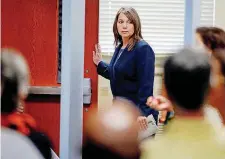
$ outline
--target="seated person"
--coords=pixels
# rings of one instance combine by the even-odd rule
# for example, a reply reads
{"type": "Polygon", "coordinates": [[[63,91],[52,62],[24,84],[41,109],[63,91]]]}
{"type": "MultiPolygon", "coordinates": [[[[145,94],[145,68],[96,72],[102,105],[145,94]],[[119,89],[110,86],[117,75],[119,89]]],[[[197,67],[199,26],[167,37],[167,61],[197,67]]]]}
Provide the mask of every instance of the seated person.
{"type": "Polygon", "coordinates": [[[92,159],[94,158],[99,159],[138,159],[140,154],[139,150],[138,135],[139,126],[137,120],[137,118],[140,114],[138,110],[129,102],[125,100],[119,99],[118,98],[113,102],[113,106],[106,110],[96,113],[97,112],[92,112],[85,123],[84,128],[84,144],[82,148],[82,159],[92,159]]]}
{"type": "Polygon", "coordinates": [[[29,115],[25,113],[21,114],[17,112],[18,104],[22,100],[21,96],[26,97],[28,93],[28,86],[26,80],[30,78],[26,76],[30,75],[29,74],[29,70],[26,62],[24,58],[20,54],[13,50],[7,49],[2,49],[1,52],[1,110],[1,126],[9,128],[18,132],[26,136],[31,140],[41,153],[45,159],[51,159],[51,143],[47,136],[43,133],[37,130],[37,125],[34,119],[29,115]]]}
{"type": "Polygon", "coordinates": [[[145,142],[143,149],[142,159],[179,159],[183,158],[200,159],[204,158],[211,159],[220,159],[225,158],[225,152],[215,138],[215,132],[207,120],[205,120],[203,110],[208,95],[210,78],[210,65],[208,57],[204,53],[191,49],[186,48],[181,50],[180,52],[170,57],[166,60],[164,68],[165,76],[165,87],[170,101],[173,106],[177,116],[165,128],[165,134],[158,139],[159,140],[145,142]],[[158,152],[162,150],[162,154],[158,152]]]}
{"type": "Polygon", "coordinates": [[[212,113],[211,113],[213,109],[210,110],[209,108],[206,110],[209,110],[205,112],[207,116],[207,117],[214,127],[216,131],[218,134],[217,135],[221,141],[225,144],[225,49],[220,49],[215,51],[212,57],[212,67],[214,70],[214,72],[217,72],[214,76],[216,82],[214,87],[212,87],[211,92],[213,92],[213,96],[214,100],[217,100],[217,103],[213,102],[216,104],[211,106],[215,107],[214,108],[214,112],[219,112],[219,116],[216,117],[220,119],[215,120],[215,115],[212,113]],[[217,123],[214,122],[218,121],[217,122],[217,123]]]}
{"type": "Polygon", "coordinates": [[[4,159],[44,159],[40,152],[38,150],[32,142],[26,137],[17,132],[12,130],[8,128],[2,127],[1,130],[1,158],[4,159]]]}
{"type": "MultiPolygon", "coordinates": [[[[225,32],[222,28],[214,27],[198,27],[196,30],[196,47],[203,50],[209,57],[211,64],[215,65],[213,55],[215,55],[218,49],[224,50],[225,48],[225,32]]],[[[217,94],[215,91],[217,90],[218,92],[218,84],[217,79],[216,81],[214,77],[220,72],[216,71],[219,69],[215,69],[214,70],[215,66],[212,67],[211,78],[210,83],[212,88],[210,91],[207,103],[212,106],[219,107],[221,102],[220,103],[221,98],[218,98],[217,94]]],[[[163,122],[167,122],[168,117],[172,114],[173,116],[173,112],[166,113],[168,112],[166,111],[162,111],[160,121],[163,122]]],[[[163,83],[162,96],[168,98],[168,96],[165,90],[165,87],[163,83]]],[[[209,110],[215,112],[212,107],[208,107],[209,110]]]]}
{"type": "MultiPolygon", "coordinates": [[[[218,49],[220,50],[215,50],[212,57],[211,58],[211,62],[212,70],[217,73],[214,73],[214,78],[216,82],[214,86],[215,87],[211,87],[210,91],[213,96],[213,100],[215,101],[216,99],[216,104],[211,106],[207,105],[206,106],[204,110],[204,113],[207,120],[211,123],[215,130],[217,134],[218,139],[225,143],[225,114],[225,84],[224,86],[225,80],[225,49],[218,49]]],[[[157,96],[155,97],[150,97],[148,100],[148,105],[155,109],[159,110],[165,110],[170,112],[174,111],[171,103],[169,100],[162,96],[157,96]]]]}

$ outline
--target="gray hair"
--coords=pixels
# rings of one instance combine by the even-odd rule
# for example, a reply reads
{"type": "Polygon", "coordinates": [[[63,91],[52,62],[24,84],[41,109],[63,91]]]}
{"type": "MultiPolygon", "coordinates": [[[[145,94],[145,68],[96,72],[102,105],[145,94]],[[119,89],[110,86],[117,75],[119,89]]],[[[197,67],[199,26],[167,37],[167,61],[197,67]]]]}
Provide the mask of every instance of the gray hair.
{"type": "Polygon", "coordinates": [[[16,50],[11,49],[7,48],[3,48],[2,50],[1,48],[1,57],[4,62],[5,60],[5,65],[4,74],[9,77],[14,76],[15,76],[15,73],[18,80],[18,92],[24,96],[26,96],[28,95],[29,83],[30,83],[29,78],[29,73],[30,73],[28,65],[24,57],[16,50]]]}

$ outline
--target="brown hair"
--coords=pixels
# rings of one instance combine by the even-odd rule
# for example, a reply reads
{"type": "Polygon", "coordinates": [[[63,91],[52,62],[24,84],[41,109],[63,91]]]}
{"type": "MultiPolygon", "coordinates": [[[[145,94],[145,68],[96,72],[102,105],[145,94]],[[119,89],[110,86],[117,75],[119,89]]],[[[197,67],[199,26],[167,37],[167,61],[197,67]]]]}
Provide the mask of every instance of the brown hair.
{"type": "Polygon", "coordinates": [[[225,49],[225,33],[223,29],[215,27],[200,27],[196,29],[196,34],[197,32],[200,36],[204,45],[214,52],[217,49],[225,49]]]}
{"type": "Polygon", "coordinates": [[[138,14],[134,8],[130,7],[124,7],[120,8],[116,15],[113,26],[114,39],[114,43],[116,47],[118,44],[122,44],[122,38],[119,34],[117,28],[117,23],[119,15],[122,13],[129,19],[134,26],[134,33],[130,38],[128,45],[128,51],[132,50],[136,42],[137,42],[143,38],[141,32],[141,24],[140,19],[138,15],[138,14]]]}

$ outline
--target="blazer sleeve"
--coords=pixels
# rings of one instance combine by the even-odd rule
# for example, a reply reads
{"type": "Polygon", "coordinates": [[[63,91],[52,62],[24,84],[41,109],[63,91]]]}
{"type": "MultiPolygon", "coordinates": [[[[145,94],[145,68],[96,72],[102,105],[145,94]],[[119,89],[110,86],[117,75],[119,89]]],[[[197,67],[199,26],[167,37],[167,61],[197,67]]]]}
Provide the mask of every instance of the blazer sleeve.
{"type": "Polygon", "coordinates": [[[153,95],[154,74],[155,70],[155,55],[152,49],[149,45],[144,45],[137,49],[137,76],[139,81],[138,100],[138,107],[141,109],[145,116],[148,116],[149,109],[152,109],[146,105],[147,99],[148,97],[153,95]]]}
{"type": "Polygon", "coordinates": [[[97,73],[107,79],[110,79],[110,65],[102,61],[98,64],[97,69],[97,73]]]}

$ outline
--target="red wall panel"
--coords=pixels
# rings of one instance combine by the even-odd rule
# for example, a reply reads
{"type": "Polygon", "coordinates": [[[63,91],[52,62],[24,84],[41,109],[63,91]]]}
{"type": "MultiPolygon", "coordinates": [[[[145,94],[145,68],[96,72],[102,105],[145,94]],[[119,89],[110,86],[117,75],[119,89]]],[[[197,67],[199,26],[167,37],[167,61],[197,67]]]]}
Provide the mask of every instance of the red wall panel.
{"type": "Polygon", "coordinates": [[[97,103],[98,93],[97,88],[98,90],[98,77],[96,67],[92,60],[93,56],[93,51],[95,47],[95,43],[96,45],[98,42],[98,28],[99,18],[98,20],[99,14],[99,0],[86,0],[85,15],[85,51],[84,70],[84,77],[87,78],[91,78],[92,86],[92,103],[88,109],[89,109],[88,112],[84,111],[84,121],[90,111],[90,109],[96,109],[97,107],[97,103]]]}
{"type": "Polygon", "coordinates": [[[32,1],[24,0],[2,0],[2,46],[5,47],[6,46],[13,47],[21,51],[27,59],[30,67],[31,73],[31,81],[32,85],[43,85],[41,86],[57,85],[57,36],[58,29],[57,24],[57,0],[30,0],[32,1]]]}
{"type": "Polygon", "coordinates": [[[30,114],[35,118],[40,130],[41,130],[47,134],[51,140],[53,145],[53,149],[54,149],[58,155],[59,150],[59,140],[60,120],[60,98],[55,96],[37,95],[39,96],[37,96],[34,95],[29,97],[26,103],[26,109],[25,107],[26,112],[30,114]]]}
{"type": "MultiPolygon", "coordinates": [[[[34,86],[58,86],[57,81],[57,77],[58,35],[58,24],[57,0],[2,0],[1,10],[2,18],[2,47],[12,47],[21,51],[28,61],[31,73],[31,84],[34,86]]],[[[59,150],[60,103],[60,98],[55,96],[32,96],[27,100],[25,111],[33,116],[37,121],[40,128],[49,135],[53,143],[54,149],[58,154],[59,150]]],[[[85,54],[84,77],[88,77],[92,79],[92,105],[87,109],[97,108],[97,88],[98,78],[95,67],[92,61],[92,52],[94,49],[94,45],[98,40],[98,18],[99,0],[86,0],[85,31],[85,54]]],[[[84,121],[90,111],[86,112],[84,110],[84,121]]]]}
{"type": "MultiPolygon", "coordinates": [[[[34,0],[30,1],[24,0],[2,0],[2,38],[2,47],[11,47],[17,49],[23,53],[27,60],[30,68],[31,74],[31,84],[38,86],[54,86],[58,85],[57,82],[57,39],[58,29],[57,25],[58,21],[57,16],[57,0],[34,0]]],[[[56,152],[58,152],[59,148],[59,134],[60,106],[59,97],[39,98],[41,97],[31,97],[26,104],[25,111],[33,116],[37,121],[41,129],[48,134],[52,141],[56,152]]]]}

